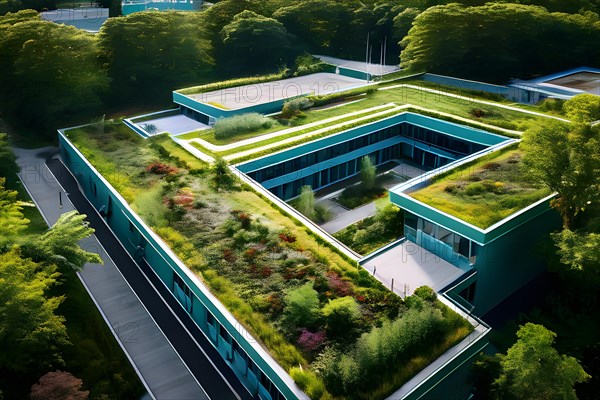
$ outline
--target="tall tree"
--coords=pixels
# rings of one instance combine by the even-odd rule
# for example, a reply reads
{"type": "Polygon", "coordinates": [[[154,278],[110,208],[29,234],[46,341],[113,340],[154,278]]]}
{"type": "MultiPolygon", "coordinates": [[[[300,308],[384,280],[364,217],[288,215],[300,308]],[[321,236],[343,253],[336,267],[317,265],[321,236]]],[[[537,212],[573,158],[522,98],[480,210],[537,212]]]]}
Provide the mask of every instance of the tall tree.
{"type": "Polygon", "coordinates": [[[108,89],[108,78],[97,62],[97,40],[95,36],[70,26],[56,24],[51,22],[32,19],[8,25],[0,23],[0,99],[12,120],[17,120],[31,128],[45,128],[54,132],[59,122],[64,123],[70,119],[90,115],[97,110],[101,104],[101,94],[108,89]]]}
{"type": "Polygon", "coordinates": [[[364,156],[361,160],[360,173],[361,179],[361,183],[364,188],[368,190],[373,189],[375,185],[376,173],[376,166],[372,162],[369,156],[364,156]]]}
{"type": "Polygon", "coordinates": [[[170,92],[180,87],[205,81],[210,71],[213,61],[211,54],[211,43],[206,37],[204,27],[204,13],[167,11],[163,12],[148,12],[134,13],[124,17],[108,19],[103,26],[98,36],[100,43],[100,58],[106,67],[113,82],[115,101],[122,102],[147,101],[162,102],[170,100],[170,92]]]}
{"type": "Polygon", "coordinates": [[[27,258],[22,258],[18,248],[14,248],[9,251],[0,255],[0,320],[0,368],[17,372],[42,370],[62,362],[59,349],[63,345],[68,343],[67,335],[63,317],[55,313],[62,300],[62,297],[48,297],[48,291],[56,282],[59,275],[56,271],[56,267],[49,265],[43,266],[27,258]]]}
{"type": "Polygon", "coordinates": [[[20,234],[27,226],[29,222],[24,216],[22,212],[23,203],[17,199],[18,193],[15,191],[4,189],[5,182],[5,178],[0,177],[0,252],[6,250],[9,245],[13,244],[20,234]]]}
{"type": "Polygon", "coordinates": [[[245,71],[257,71],[273,69],[275,65],[284,65],[293,61],[299,52],[293,47],[294,37],[287,32],[282,23],[274,19],[265,17],[251,11],[247,10],[236,15],[231,22],[224,27],[221,33],[224,49],[231,56],[228,62],[222,67],[234,70],[239,69],[239,65],[243,65],[245,71]]]}
{"type": "Polygon", "coordinates": [[[344,46],[347,39],[347,35],[351,32],[350,27],[353,19],[352,10],[346,3],[330,0],[308,0],[278,9],[272,17],[282,22],[287,30],[304,43],[309,51],[337,55],[344,46]]]}
{"type": "Polygon", "coordinates": [[[600,271],[600,234],[596,233],[575,232],[566,229],[559,233],[552,234],[553,241],[558,248],[558,254],[563,264],[567,265],[576,270],[584,270],[598,274],[600,271]]]}
{"type": "Polygon", "coordinates": [[[80,214],[76,211],[71,211],[61,215],[55,224],[45,233],[35,240],[28,243],[23,244],[24,252],[33,259],[39,262],[43,262],[57,265],[63,268],[71,268],[79,272],[86,262],[96,263],[102,263],[102,260],[98,254],[87,251],[81,248],[78,242],[92,235],[94,231],[85,220],[86,214],[80,214]]]}
{"type": "Polygon", "coordinates": [[[584,124],[573,124],[569,125],[557,122],[548,122],[534,126],[526,132],[520,146],[525,154],[523,160],[526,167],[533,177],[540,180],[552,190],[558,192],[558,197],[551,203],[561,212],[564,228],[573,228],[576,216],[582,211],[598,200],[598,193],[600,193],[600,127],[594,127],[584,124]]]}
{"type": "Polygon", "coordinates": [[[520,327],[517,333],[518,340],[508,351],[506,355],[501,354],[495,355],[499,359],[500,373],[492,385],[492,397],[498,399],[542,399],[546,400],[557,399],[578,399],[573,386],[590,378],[575,358],[559,354],[553,346],[556,334],[542,326],[531,323],[528,323],[520,327]]]}
{"type": "Polygon", "coordinates": [[[418,16],[408,34],[402,41],[401,67],[415,71],[426,71],[479,80],[504,83],[511,78],[520,78],[552,72],[577,65],[594,65],[600,63],[600,53],[595,51],[600,33],[599,15],[593,13],[575,14],[549,13],[545,8],[507,3],[488,3],[482,6],[470,7],[457,3],[431,7],[418,16]],[[558,45],[565,50],[558,53],[554,50],[558,45]]]}

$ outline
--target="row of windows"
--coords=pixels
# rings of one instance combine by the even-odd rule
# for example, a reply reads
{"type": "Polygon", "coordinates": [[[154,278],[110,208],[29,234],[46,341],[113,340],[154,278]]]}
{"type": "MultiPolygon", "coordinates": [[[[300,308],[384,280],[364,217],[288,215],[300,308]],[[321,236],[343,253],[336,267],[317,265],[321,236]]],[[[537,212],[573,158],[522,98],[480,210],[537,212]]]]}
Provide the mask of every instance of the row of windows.
{"type": "Polygon", "coordinates": [[[277,164],[249,173],[249,176],[258,182],[262,182],[268,180],[300,170],[365,147],[399,135],[400,131],[399,124],[376,132],[310,153],[295,158],[282,163],[277,164]]]}
{"type": "Polygon", "coordinates": [[[232,349],[230,362],[234,362],[233,357],[240,357],[242,362],[246,367],[245,375],[248,376],[253,375],[257,380],[269,394],[272,400],[284,400],[285,398],[273,384],[266,374],[263,373],[256,364],[241,347],[237,341],[233,339],[231,335],[227,331],[207,309],[206,314],[206,323],[218,332],[218,339],[217,339],[230,345],[232,349]]]}
{"type": "Polygon", "coordinates": [[[432,131],[428,129],[410,124],[402,124],[401,129],[401,134],[419,141],[462,155],[467,155],[476,152],[485,148],[486,146],[476,143],[459,139],[437,132],[432,131]]]}
{"type": "MultiPolygon", "coordinates": [[[[458,139],[411,124],[402,123],[394,126],[313,152],[249,173],[250,177],[258,182],[262,182],[298,171],[311,166],[367,146],[400,135],[447,150],[458,155],[470,154],[485,148],[485,146],[458,139]]],[[[434,155],[430,153],[430,159],[426,160],[425,165],[432,164],[434,155]]]]}
{"type": "MultiPolygon", "coordinates": [[[[301,188],[306,185],[310,186],[315,190],[319,189],[325,186],[342,180],[359,172],[360,168],[361,157],[331,167],[307,176],[269,189],[274,194],[280,198],[288,200],[300,194],[301,188]]],[[[398,144],[387,148],[368,154],[373,163],[377,165],[398,157],[400,154],[401,145],[398,144]]]]}

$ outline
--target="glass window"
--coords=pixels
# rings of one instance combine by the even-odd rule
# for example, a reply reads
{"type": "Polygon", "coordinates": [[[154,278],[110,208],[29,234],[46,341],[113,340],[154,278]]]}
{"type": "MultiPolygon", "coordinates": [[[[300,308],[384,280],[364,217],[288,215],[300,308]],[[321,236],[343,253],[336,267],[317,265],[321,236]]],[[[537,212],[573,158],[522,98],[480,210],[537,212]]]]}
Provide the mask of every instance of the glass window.
{"type": "Polygon", "coordinates": [[[418,218],[413,214],[409,213],[405,213],[405,225],[411,228],[416,229],[417,229],[417,224],[418,218]]]}
{"type": "Polygon", "coordinates": [[[426,234],[432,236],[434,236],[434,232],[435,226],[434,224],[426,220],[422,219],[419,220],[420,225],[420,229],[426,234]]]}

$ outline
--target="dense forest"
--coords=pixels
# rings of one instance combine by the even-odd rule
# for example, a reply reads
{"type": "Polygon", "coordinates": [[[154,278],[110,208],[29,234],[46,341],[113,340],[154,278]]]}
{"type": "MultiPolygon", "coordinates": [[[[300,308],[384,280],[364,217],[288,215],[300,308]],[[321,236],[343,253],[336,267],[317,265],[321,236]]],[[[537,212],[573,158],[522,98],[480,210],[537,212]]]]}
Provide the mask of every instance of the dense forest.
{"type": "MultiPolygon", "coordinates": [[[[287,0],[223,0],[196,13],[176,12],[149,12],[109,19],[97,35],[43,21],[35,11],[21,11],[0,16],[0,107],[5,118],[24,129],[52,136],[56,127],[88,121],[93,117],[128,109],[152,108],[168,104],[171,90],[191,84],[199,84],[229,77],[249,75],[293,67],[294,59],[304,53],[321,54],[364,60],[367,36],[371,44],[373,62],[379,62],[380,43],[387,42],[386,63],[400,63],[403,68],[417,72],[429,71],[471,79],[505,83],[508,78],[527,78],[574,66],[600,64],[600,52],[596,51],[600,38],[599,1],[558,1],[538,0],[522,4],[469,1],[462,4],[423,0],[392,1],[324,0],[291,1],[287,0]]],[[[9,0],[16,4],[11,10],[28,7],[42,9],[46,5],[16,0],[9,0]]]]}

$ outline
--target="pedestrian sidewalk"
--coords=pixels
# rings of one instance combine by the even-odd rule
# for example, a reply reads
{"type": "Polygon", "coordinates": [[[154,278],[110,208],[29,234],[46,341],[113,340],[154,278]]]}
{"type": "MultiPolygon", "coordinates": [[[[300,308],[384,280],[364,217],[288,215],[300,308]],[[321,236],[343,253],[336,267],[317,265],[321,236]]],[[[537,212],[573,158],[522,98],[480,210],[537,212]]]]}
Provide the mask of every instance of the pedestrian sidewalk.
{"type": "MultiPolygon", "coordinates": [[[[209,398],[137,296],[122,275],[95,235],[81,241],[81,246],[87,250],[98,253],[104,261],[103,265],[87,263],[78,276],[88,292],[152,398],[157,399],[205,399],[209,398]]],[[[33,150],[14,149],[22,170],[18,175],[49,226],[53,225],[61,214],[75,209],[69,198],[45,163],[57,150],[53,147],[33,150]]]]}

